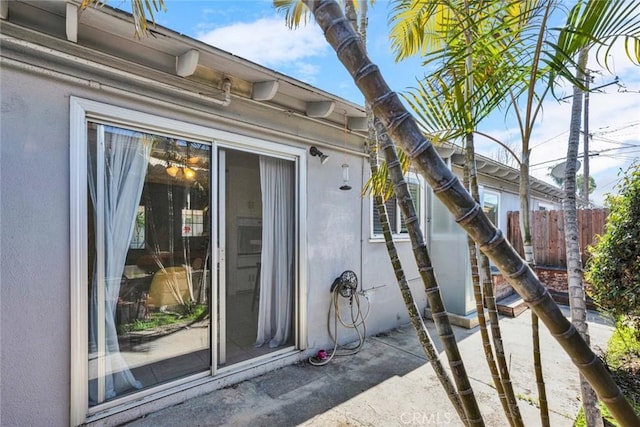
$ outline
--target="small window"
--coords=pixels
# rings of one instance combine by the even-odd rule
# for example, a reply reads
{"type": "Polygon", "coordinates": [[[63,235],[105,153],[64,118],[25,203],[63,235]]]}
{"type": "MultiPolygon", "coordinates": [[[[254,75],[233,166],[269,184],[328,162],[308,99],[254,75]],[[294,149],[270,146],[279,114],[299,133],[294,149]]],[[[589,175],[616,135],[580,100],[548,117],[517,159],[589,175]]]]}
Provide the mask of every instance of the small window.
{"type": "Polygon", "coordinates": [[[495,192],[484,190],[482,197],[482,208],[484,212],[487,216],[493,223],[497,227],[499,227],[499,214],[500,194],[495,192]]]}
{"type": "MultiPolygon", "coordinates": [[[[407,236],[408,233],[405,222],[405,218],[400,209],[395,195],[386,201],[387,214],[392,234],[400,236],[407,236]]],[[[422,222],[422,191],[423,187],[419,178],[416,173],[411,172],[404,177],[407,183],[421,224],[422,222]]],[[[382,237],[383,233],[379,218],[378,211],[372,198],[372,211],[373,237],[376,238],[382,237]]]]}

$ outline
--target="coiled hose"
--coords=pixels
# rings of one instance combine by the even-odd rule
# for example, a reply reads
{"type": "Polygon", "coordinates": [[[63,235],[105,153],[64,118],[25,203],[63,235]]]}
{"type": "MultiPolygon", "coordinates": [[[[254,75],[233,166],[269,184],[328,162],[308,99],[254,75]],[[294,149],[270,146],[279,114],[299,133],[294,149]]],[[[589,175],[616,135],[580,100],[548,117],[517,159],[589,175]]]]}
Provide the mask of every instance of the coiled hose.
{"type": "Polygon", "coordinates": [[[370,305],[367,299],[367,313],[363,315],[360,299],[360,295],[354,289],[350,292],[348,297],[349,301],[351,322],[349,323],[345,322],[340,314],[339,305],[340,295],[345,291],[340,285],[332,287],[331,302],[327,319],[327,326],[330,337],[334,344],[332,352],[325,359],[318,356],[310,356],[309,363],[315,366],[322,366],[327,364],[336,356],[344,356],[356,354],[361,350],[365,342],[366,336],[366,326],[365,322],[370,312],[370,305]],[[338,323],[348,329],[355,329],[358,337],[358,344],[354,347],[343,347],[338,345],[338,323]],[[331,317],[333,310],[333,328],[335,336],[331,329],[331,317]]]}

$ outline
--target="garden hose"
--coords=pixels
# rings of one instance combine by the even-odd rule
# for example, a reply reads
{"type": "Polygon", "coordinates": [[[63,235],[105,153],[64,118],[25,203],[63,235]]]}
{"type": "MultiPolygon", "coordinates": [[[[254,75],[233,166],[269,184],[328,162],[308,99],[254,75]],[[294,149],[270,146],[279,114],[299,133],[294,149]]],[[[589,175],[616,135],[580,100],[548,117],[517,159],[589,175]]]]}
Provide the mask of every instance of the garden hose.
{"type": "Polygon", "coordinates": [[[334,345],[330,355],[323,350],[319,350],[316,356],[309,357],[309,363],[315,366],[322,366],[327,364],[336,356],[342,356],[353,355],[359,352],[362,348],[365,342],[366,336],[366,326],[365,322],[370,312],[370,303],[367,304],[367,311],[363,315],[360,299],[360,294],[356,292],[357,286],[357,279],[352,271],[346,271],[335,281],[331,289],[331,302],[328,313],[327,322],[328,333],[334,345]],[[343,347],[338,345],[338,323],[348,329],[355,329],[358,337],[358,344],[353,347],[343,347]],[[350,307],[350,322],[345,321],[340,313],[339,306],[340,296],[348,298],[350,307]],[[333,333],[330,327],[333,323],[333,333]],[[332,321],[332,310],[333,312],[333,322],[332,321]],[[346,276],[348,279],[344,280],[346,276]]]}

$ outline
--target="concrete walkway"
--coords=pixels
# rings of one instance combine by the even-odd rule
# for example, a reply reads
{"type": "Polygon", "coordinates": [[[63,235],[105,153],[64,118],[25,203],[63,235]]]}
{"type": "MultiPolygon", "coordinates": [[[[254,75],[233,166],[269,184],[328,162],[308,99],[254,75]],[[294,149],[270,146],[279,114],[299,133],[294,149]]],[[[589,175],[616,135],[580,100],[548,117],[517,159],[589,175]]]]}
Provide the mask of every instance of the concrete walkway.
{"type": "MultiPolygon", "coordinates": [[[[407,325],[388,333],[369,338],[361,352],[354,356],[336,358],[325,367],[315,367],[307,363],[293,365],[160,411],[128,424],[132,426],[312,426],[396,426],[445,425],[457,426],[461,424],[424,355],[412,327],[407,325]]],[[[530,310],[515,318],[503,318],[500,323],[514,387],[525,424],[530,427],[540,425],[538,409],[534,405],[537,395],[532,363],[530,310]]],[[[579,409],[579,387],[577,370],[543,325],[541,325],[542,360],[551,414],[551,426],[570,426],[579,409]]],[[[487,426],[507,426],[483,354],[479,329],[466,330],[454,327],[466,368],[487,426]]],[[[589,313],[592,347],[604,349],[613,329],[595,313],[589,313]]],[[[430,320],[427,324],[432,336],[437,336],[430,320]]]]}

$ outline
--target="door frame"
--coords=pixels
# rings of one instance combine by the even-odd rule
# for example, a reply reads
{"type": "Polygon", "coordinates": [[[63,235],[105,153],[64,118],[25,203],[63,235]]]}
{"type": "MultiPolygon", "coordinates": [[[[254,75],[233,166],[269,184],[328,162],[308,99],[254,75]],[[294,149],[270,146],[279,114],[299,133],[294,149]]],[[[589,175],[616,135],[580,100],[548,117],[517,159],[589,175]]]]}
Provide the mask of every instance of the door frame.
{"type": "MultiPolygon", "coordinates": [[[[263,139],[222,130],[77,97],[70,96],[70,213],[70,364],[73,368],[70,373],[70,424],[76,425],[134,406],[141,398],[154,399],[154,394],[159,398],[169,390],[176,389],[199,380],[215,380],[217,370],[217,322],[213,314],[211,324],[211,371],[183,378],[89,408],[88,403],[88,278],[88,263],[86,259],[88,230],[87,219],[87,121],[92,120],[109,122],[115,125],[210,143],[212,148],[211,165],[218,165],[218,146],[293,160],[295,164],[296,223],[295,238],[295,278],[294,303],[295,351],[307,349],[307,199],[306,195],[307,183],[307,149],[291,145],[292,140],[272,138],[268,141],[263,139]]],[[[217,167],[211,169],[210,199],[212,206],[218,206],[218,176],[217,167]]],[[[226,374],[231,367],[241,371],[264,363],[267,359],[257,358],[250,363],[234,365],[220,370],[226,374]]],[[[216,241],[211,238],[212,266],[221,261],[216,241]]],[[[217,220],[212,219],[211,230],[213,236],[218,236],[217,220]]],[[[217,274],[212,274],[212,289],[218,289],[217,274]]],[[[216,307],[217,301],[213,292],[211,306],[216,307]]]]}
{"type": "Polygon", "coordinates": [[[223,361],[219,356],[224,353],[217,350],[225,348],[225,331],[217,332],[220,326],[220,320],[226,309],[218,299],[218,295],[224,295],[226,284],[219,282],[227,276],[223,266],[226,260],[225,230],[218,228],[226,223],[224,215],[220,215],[221,204],[225,201],[219,193],[226,187],[225,174],[220,173],[221,150],[230,150],[243,151],[251,154],[268,156],[288,160],[294,162],[295,195],[296,199],[295,209],[294,252],[294,303],[293,310],[294,342],[295,350],[305,350],[307,346],[307,286],[306,207],[307,203],[306,196],[306,149],[299,148],[245,136],[233,139],[216,139],[213,144],[212,161],[216,166],[212,171],[212,183],[211,188],[217,190],[211,195],[212,205],[217,207],[216,217],[223,217],[222,221],[214,221],[216,239],[210,240],[219,245],[211,249],[216,256],[216,262],[223,274],[214,274],[212,305],[212,327],[211,331],[214,344],[212,358],[212,375],[249,368],[261,364],[265,360],[281,353],[285,354],[291,351],[287,348],[228,366],[218,367],[223,361]]]}

